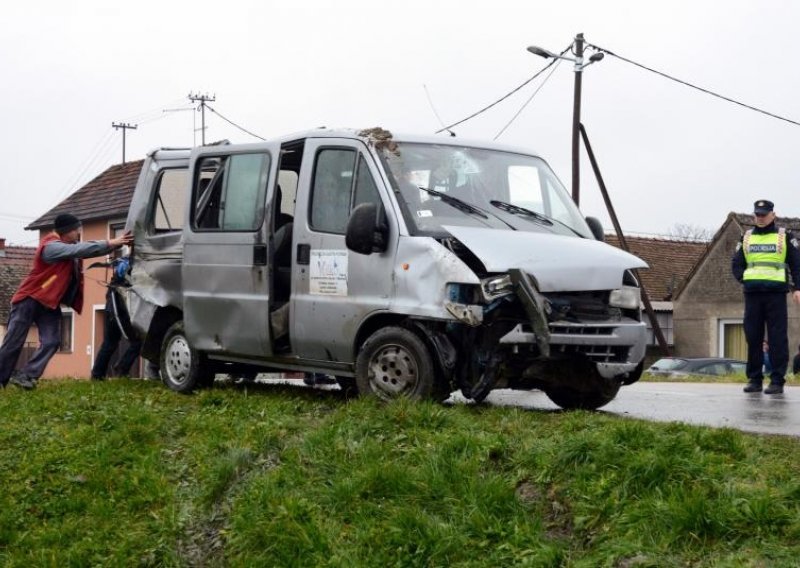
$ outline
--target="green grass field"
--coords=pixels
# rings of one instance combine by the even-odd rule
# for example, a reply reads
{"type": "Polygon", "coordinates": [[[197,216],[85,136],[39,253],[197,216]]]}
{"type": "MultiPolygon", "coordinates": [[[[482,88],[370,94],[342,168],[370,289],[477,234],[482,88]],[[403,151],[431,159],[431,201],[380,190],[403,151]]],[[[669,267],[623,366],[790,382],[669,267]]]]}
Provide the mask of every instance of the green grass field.
{"type": "Polygon", "coordinates": [[[4,566],[606,566],[796,566],[800,555],[800,440],[683,425],[649,423],[592,412],[548,412],[496,407],[399,402],[384,406],[369,400],[345,400],[339,393],[283,386],[220,387],[191,396],[176,395],[154,382],[117,380],[100,383],[44,380],[36,391],[0,390],[0,474],[0,563],[4,566]]]}

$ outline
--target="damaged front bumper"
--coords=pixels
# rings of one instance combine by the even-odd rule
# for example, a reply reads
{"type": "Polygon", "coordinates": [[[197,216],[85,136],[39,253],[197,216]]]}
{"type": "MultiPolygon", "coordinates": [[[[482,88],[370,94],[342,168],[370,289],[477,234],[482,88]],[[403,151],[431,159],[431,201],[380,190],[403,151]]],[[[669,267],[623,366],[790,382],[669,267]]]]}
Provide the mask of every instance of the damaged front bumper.
{"type": "Polygon", "coordinates": [[[595,364],[599,374],[605,378],[625,375],[634,371],[639,366],[645,355],[646,341],[646,326],[643,322],[627,317],[617,317],[587,321],[569,321],[558,319],[551,321],[553,311],[547,298],[539,292],[534,279],[522,270],[515,269],[508,272],[518,297],[525,309],[530,323],[519,324],[499,341],[505,344],[536,344],[541,358],[550,359],[570,358],[580,356],[595,364]]]}
{"type": "MultiPolygon", "coordinates": [[[[595,364],[598,371],[605,379],[633,372],[644,358],[646,343],[646,325],[642,322],[629,319],[623,319],[618,321],[579,323],[558,321],[549,323],[549,358],[566,358],[576,355],[582,356],[595,364]]],[[[527,324],[520,324],[502,338],[501,343],[510,345],[519,344],[539,344],[539,338],[527,324]]]]}

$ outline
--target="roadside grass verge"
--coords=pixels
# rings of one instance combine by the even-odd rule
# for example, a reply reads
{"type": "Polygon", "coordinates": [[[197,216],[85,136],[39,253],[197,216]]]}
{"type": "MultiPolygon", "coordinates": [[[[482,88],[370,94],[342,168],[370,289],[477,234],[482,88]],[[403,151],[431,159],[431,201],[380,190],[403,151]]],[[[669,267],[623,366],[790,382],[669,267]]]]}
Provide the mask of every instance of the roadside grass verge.
{"type": "MultiPolygon", "coordinates": [[[[747,378],[745,374],[741,373],[726,375],[698,375],[674,376],[654,375],[646,372],[642,374],[640,381],[645,382],[670,382],[693,383],[747,383],[747,378]]],[[[785,384],[788,386],[800,386],[800,376],[793,375],[792,373],[788,373],[785,378],[785,384]]],[[[770,379],[767,375],[764,380],[764,385],[768,384],[770,379]]]]}
{"type": "Polygon", "coordinates": [[[34,392],[0,391],[0,475],[0,564],[7,566],[174,566],[195,565],[230,566],[795,566],[800,550],[800,440],[676,424],[654,424],[593,412],[548,412],[496,407],[399,402],[383,406],[369,400],[346,400],[337,392],[269,385],[223,386],[187,397],[173,394],[154,382],[120,380],[97,383],[47,380],[34,392]]]}

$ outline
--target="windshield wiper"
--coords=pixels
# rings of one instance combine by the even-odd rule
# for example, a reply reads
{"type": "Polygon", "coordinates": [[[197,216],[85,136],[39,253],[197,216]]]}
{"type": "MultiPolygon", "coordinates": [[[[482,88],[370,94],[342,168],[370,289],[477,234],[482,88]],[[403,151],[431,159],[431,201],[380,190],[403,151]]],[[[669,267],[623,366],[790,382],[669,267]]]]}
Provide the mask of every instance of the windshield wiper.
{"type": "Polygon", "coordinates": [[[552,226],[553,224],[552,220],[543,214],[537,212],[526,208],[502,201],[496,200],[491,200],[490,203],[495,207],[513,214],[522,215],[532,217],[544,224],[552,226]]]}
{"type": "Polygon", "coordinates": [[[444,202],[459,210],[477,215],[485,219],[489,218],[487,214],[482,210],[460,199],[436,190],[420,186],[418,188],[432,195],[437,196],[444,202]]]}
{"type": "Polygon", "coordinates": [[[554,222],[568,229],[581,238],[585,238],[587,237],[569,225],[560,220],[549,217],[545,215],[529,209],[502,201],[492,200],[489,202],[494,206],[510,213],[531,217],[544,224],[552,226],[554,222]]]}

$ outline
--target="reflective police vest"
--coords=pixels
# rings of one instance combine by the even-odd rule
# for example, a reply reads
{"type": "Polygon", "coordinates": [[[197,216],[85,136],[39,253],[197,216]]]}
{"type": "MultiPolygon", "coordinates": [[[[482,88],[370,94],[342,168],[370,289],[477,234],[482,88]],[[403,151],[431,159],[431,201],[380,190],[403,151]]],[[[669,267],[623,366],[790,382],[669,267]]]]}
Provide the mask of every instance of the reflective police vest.
{"type": "Polygon", "coordinates": [[[786,272],[786,232],[784,228],[780,228],[777,232],[761,234],[753,234],[752,229],[747,231],[743,238],[743,249],[746,265],[743,277],[743,281],[766,281],[782,283],[786,283],[787,279],[786,272]]]}

